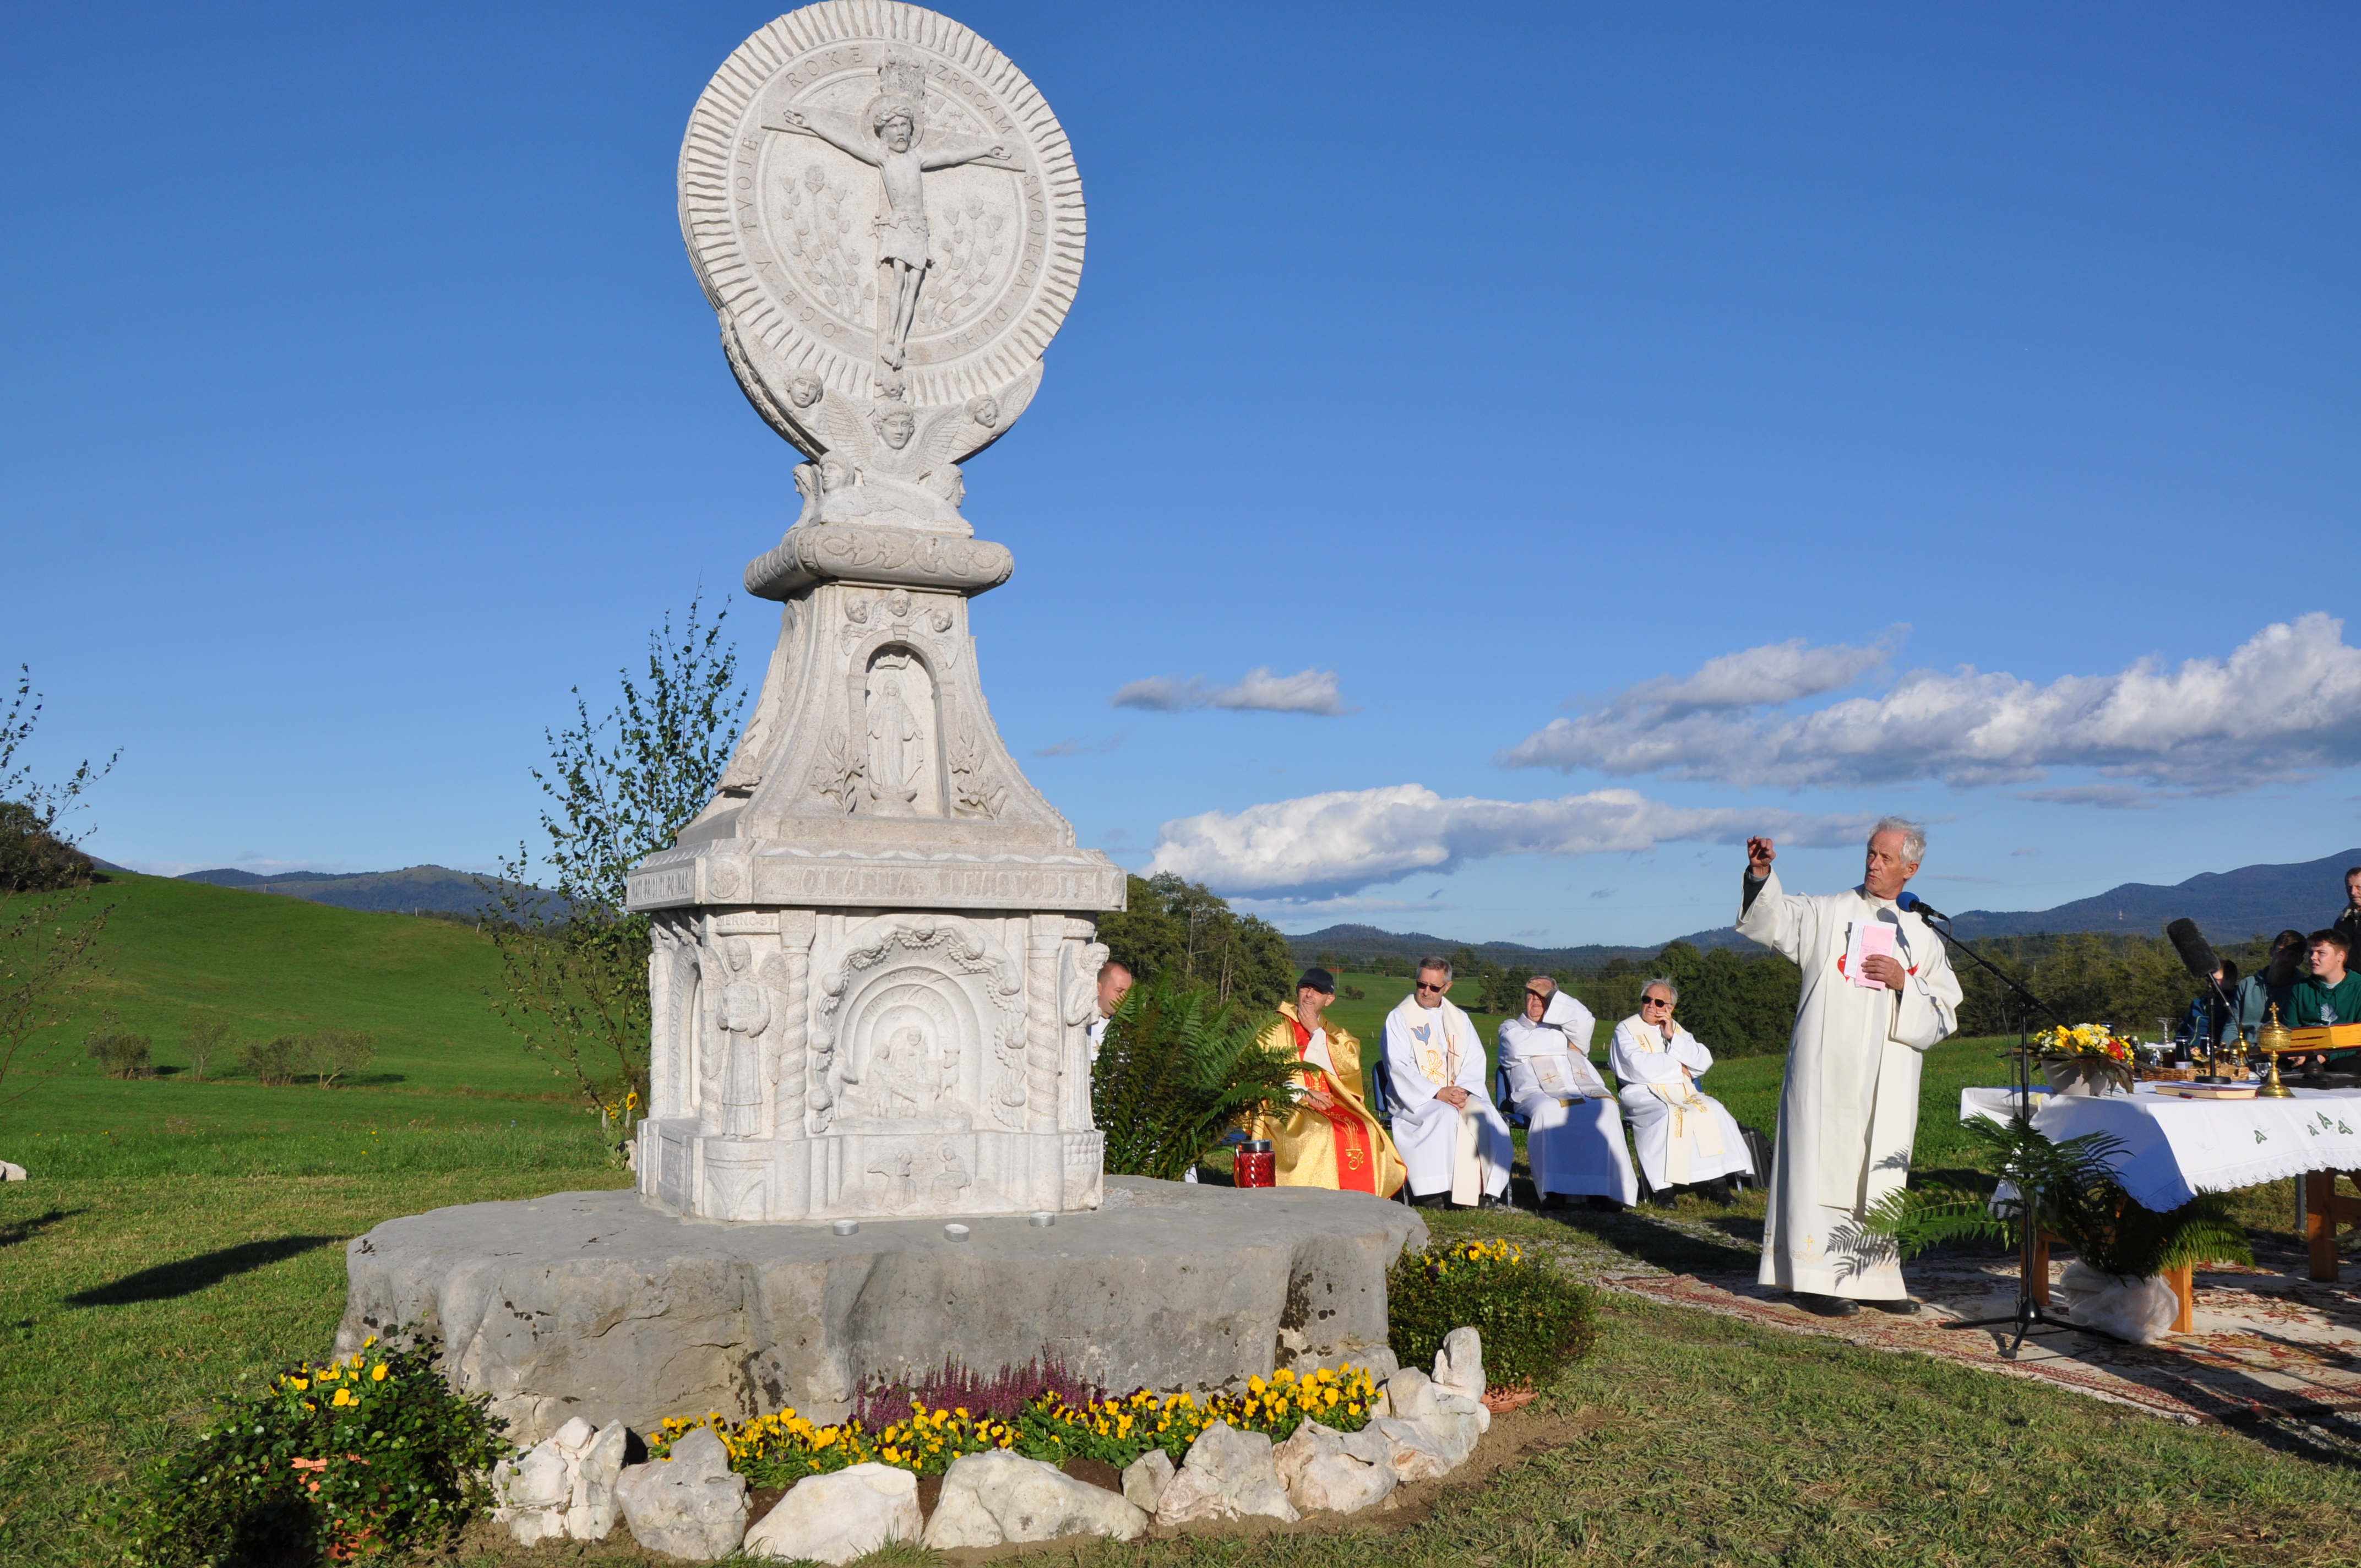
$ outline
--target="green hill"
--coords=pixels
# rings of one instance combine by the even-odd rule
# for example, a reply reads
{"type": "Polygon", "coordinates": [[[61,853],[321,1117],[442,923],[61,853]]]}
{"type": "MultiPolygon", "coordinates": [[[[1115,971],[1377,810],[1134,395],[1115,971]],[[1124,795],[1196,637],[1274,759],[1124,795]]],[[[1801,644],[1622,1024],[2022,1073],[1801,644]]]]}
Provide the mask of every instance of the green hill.
{"type": "Polygon", "coordinates": [[[0,1084],[0,1098],[28,1091],[0,1124],[12,1144],[31,1135],[105,1129],[257,1133],[335,1124],[546,1124],[577,1119],[578,1101],[546,1061],[527,1052],[489,1005],[500,979],[500,959],[489,938],[458,922],[357,911],[257,892],[117,872],[93,891],[113,907],[99,949],[100,973],[38,1059],[0,1084]],[[346,1088],[262,1087],[237,1067],[236,1045],[247,1041],[327,1028],[360,1030],[377,1040],[377,1061],[346,1088]],[[108,1025],[151,1036],[157,1076],[131,1081],[105,1079],[83,1052],[87,1035],[108,1025]],[[183,1036],[188,1022],[202,1012],[228,1018],[234,1037],[200,1082],[194,1080],[183,1036]]]}

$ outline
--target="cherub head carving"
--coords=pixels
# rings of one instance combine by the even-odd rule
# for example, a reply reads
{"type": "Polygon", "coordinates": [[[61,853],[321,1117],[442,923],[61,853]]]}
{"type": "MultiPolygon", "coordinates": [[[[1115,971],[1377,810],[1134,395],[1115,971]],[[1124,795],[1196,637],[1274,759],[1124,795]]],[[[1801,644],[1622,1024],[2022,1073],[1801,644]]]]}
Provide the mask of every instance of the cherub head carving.
{"type": "Polygon", "coordinates": [[[807,374],[798,374],[788,378],[785,388],[786,397],[797,409],[808,409],[823,396],[824,388],[818,379],[807,374]]]}
{"type": "Polygon", "coordinates": [[[723,948],[730,970],[735,972],[741,972],[747,970],[751,962],[752,953],[750,944],[743,938],[733,938],[726,940],[723,948]]]}
{"type": "Polygon", "coordinates": [[[906,446],[916,432],[917,417],[914,411],[906,408],[889,408],[876,414],[875,423],[879,435],[892,449],[898,451],[906,446]]]}
{"type": "Polygon", "coordinates": [[[966,411],[970,419],[987,428],[995,427],[999,418],[999,404],[994,397],[985,394],[972,398],[966,405],[966,411]]]}

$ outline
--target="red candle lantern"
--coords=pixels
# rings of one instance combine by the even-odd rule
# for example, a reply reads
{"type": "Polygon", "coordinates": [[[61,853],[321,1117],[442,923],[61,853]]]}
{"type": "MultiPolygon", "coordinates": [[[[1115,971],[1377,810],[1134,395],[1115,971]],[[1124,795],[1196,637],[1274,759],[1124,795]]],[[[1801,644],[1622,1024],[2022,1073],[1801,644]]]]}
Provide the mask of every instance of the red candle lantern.
{"type": "Polygon", "coordinates": [[[1245,1141],[1238,1148],[1233,1166],[1235,1185],[1239,1188],[1270,1188],[1275,1186],[1275,1158],[1272,1143],[1268,1140],[1257,1139],[1245,1141]]]}

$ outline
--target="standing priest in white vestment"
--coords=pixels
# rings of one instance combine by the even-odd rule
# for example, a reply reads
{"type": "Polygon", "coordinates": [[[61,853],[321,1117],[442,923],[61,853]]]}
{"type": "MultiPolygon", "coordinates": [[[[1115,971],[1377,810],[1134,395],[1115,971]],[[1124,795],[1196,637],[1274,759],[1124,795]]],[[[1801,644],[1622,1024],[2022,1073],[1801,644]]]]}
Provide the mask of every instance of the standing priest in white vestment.
{"type": "Polygon", "coordinates": [[[1388,1015],[1383,1044],[1394,1102],[1392,1137],[1408,1169],[1412,1202],[1424,1206],[1475,1207],[1499,1202],[1509,1182],[1514,1150],[1509,1129],[1491,1102],[1485,1082],[1487,1057],[1472,1020],[1444,998],[1454,980],[1449,963],[1431,957],[1418,964],[1414,991],[1388,1015]]]}
{"type": "Polygon", "coordinates": [[[1636,1201],[1638,1189],[1617,1102],[1587,1057],[1596,1025],[1591,1012],[1546,975],[1535,975],[1525,984],[1523,1014],[1503,1019],[1498,1033],[1499,1062],[1508,1078],[1512,1103],[1529,1122],[1527,1151],[1538,1195],[1546,1208],[1553,1194],[1588,1197],[1593,1207],[1614,1209],[1636,1201]]]}
{"type": "Polygon", "coordinates": [[[1620,1102],[1631,1119],[1641,1164],[1660,1202],[1678,1187],[1713,1183],[1715,1196],[1727,1201],[1729,1175],[1754,1175],[1752,1158],[1737,1124],[1720,1102],[1702,1094],[1695,1085],[1714,1063],[1710,1050],[1674,1020],[1679,992],[1670,977],[1657,977],[1643,986],[1640,1013],[1618,1025],[1610,1044],[1610,1063],[1620,1083],[1620,1102]]]}
{"type": "Polygon", "coordinates": [[[1859,1225],[1866,1211],[1904,1187],[1915,1138],[1922,1054],[1953,1032],[1961,993],[1940,939],[1922,918],[1895,904],[1922,860],[1926,839],[1921,827],[1888,817],[1870,834],[1862,885],[1838,895],[1785,894],[1772,869],[1775,850],[1769,838],[1750,838],[1739,933],[1790,957],[1802,970],[1801,992],[1781,1099],[1759,1282],[1795,1292],[1799,1305],[1824,1317],[1850,1316],[1862,1300],[1893,1313],[1914,1313],[1894,1251],[1863,1239],[1859,1225]]]}

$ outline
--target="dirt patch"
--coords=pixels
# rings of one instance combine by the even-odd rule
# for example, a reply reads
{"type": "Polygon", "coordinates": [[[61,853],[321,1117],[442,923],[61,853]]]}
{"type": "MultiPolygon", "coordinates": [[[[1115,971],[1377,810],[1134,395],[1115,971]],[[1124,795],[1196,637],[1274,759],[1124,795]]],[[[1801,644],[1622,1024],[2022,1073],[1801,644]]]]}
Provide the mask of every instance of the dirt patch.
{"type": "Polygon", "coordinates": [[[917,1480],[917,1497],[922,1519],[930,1519],[939,1503],[945,1477],[940,1474],[920,1475],[917,1480]]]}
{"type": "Polygon", "coordinates": [[[1122,1490],[1122,1472],[1110,1462],[1078,1456],[1065,1460],[1060,1468],[1068,1475],[1091,1485],[1120,1494],[1122,1490]]]}
{"type": "MultiPolygon", "coordinates": [[[[748,1516],[747,1524],[749,1530],[763,1519],[779,1501],[785,1494],[786,1488],[779,1487],[751,1488],[748,1494],[748,1516]]],[[[619,1509],[619,1529],[628,1529],[620,1525],[619,1509]]]]}

